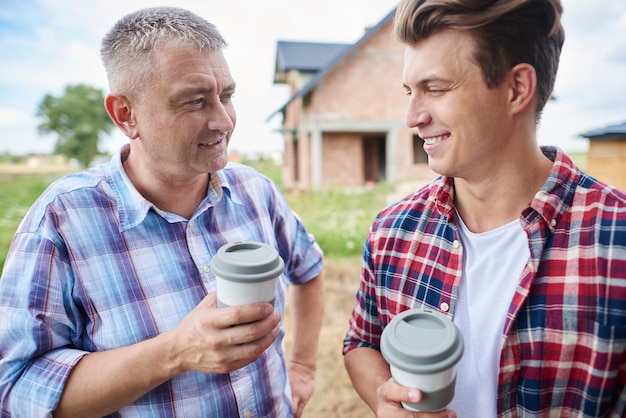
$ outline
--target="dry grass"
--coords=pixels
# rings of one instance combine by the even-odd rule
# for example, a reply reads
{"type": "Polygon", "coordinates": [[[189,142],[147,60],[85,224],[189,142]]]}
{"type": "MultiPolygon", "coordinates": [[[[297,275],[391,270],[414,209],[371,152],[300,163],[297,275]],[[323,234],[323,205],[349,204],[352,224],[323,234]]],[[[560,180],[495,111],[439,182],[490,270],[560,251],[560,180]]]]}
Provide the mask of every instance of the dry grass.
{"type": "MultiPolygon", "coordinates": [[[[360,257],[351,257],[325,261],[324,272],[326,291],[325,311],[319,346],[315,392],[304,412],[304,418],[334,417],[349,418],[360,418],[374,416],[356,393],[351,383],[344,366],[342,352],[343,341],[359,281],[360,257]]],[[[289,312],[285,317],[285,325],[289,329],[289,312]]],[[[288,354],[291,341],[288,334],[286,341],[288,354]]]]}
{"type": "Polygon", "coordinates": [[[57,174],[61,175],[76,171],[76,169],[72,169],[68,164],[51,164],[33,167],[25,164],[20,164],[0,163],[0,175],[8,174],[11,175],[38,174],[57,174]]]}

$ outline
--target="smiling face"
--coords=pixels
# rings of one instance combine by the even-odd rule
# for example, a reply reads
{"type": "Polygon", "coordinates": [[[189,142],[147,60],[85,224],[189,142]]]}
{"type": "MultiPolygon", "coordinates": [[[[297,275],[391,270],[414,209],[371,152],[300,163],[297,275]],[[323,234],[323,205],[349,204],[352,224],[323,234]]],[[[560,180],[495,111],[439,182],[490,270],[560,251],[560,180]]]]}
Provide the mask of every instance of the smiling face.
{"type": "Polygon", "coordinates": [[[473,59],[474,41],[468,32],[456,30],[444,30],[406,48],[403,75],[403,80],[409,99],[406,119],[408,127],[417,128],[419,136],[424,140],[424,148],[429,157],[429,166],[436,172],[443,175],[469,179],[492,174],[493,165],[502,163],[498,158],[508,141],[510,126],[506,110],[507,96],[506,83],[493,88],[487,88],[480,68],[473,59]]]}
{"type": "Polygon", "coordinates": [[[162,43],[156,47],[152,59],[150,73],[141,96],[132,106],[137,133],[132,145],[131,159],[153,172],[157,176],[186,181],[190,177],[203,175],[222,169],[227,164],[227,146],[236,123],[236,117],[232,99],[235,89],[235,85],[224,57],[221,51],[199,51],[198,46],[162,43]]]}

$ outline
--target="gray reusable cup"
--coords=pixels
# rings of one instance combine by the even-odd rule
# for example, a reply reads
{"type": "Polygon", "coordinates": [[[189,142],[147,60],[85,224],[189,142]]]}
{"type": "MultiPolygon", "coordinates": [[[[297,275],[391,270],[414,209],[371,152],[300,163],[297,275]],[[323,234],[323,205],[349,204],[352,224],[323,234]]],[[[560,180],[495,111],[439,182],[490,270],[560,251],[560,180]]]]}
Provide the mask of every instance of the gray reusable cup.
{"type": "Polygon", "coordinates": [[[265,243],[250,241],[244,241],[227,244],[221,247],[211,261],[211,269],[216,277],[218,307],[223,307],[250,304],[260,302],[268,302],[274,304],[276,293],[277,280],[284,271],[284,263],[275,248],[265,243]]]}
{"type": "Polygon", "coordinates": [[[438,411],[444,409],[454,397],[456,378],[456,365],[462,355],[464,347],[462,334],[453,322],[443,314],[434,310],[424,309],[411,309],[398,314],[384,329],[381,338],[381,351],[384,358],[389,363],[392,376],[395,381],[404,386],[420,389],[424,396],[419,403],[402,403],[405,409],[415,411],[438,411]]]}

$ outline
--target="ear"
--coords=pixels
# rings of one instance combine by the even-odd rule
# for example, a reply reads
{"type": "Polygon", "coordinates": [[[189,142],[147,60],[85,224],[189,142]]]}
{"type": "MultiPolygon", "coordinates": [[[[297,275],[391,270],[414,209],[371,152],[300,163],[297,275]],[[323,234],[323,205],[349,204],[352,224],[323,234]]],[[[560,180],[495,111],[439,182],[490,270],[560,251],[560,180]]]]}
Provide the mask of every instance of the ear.
{"type": "MultiPolygon", "coordinates": [[[[512,114],[516,114],[529,109],[536,101],[537,78],[535,70],[532,65],[525,63],[520,63],[512,68],[509,73],[509,81],[510,91],[509,104],[512,114]]],[[[530,110],[535,111],[534,107],[530,108],[530,110]]]]}
{"type": "Polygon", "coordinates": [[[120,94],[112,93],[106,96],[105,101],[105,108],[113,121],[123,132],[129,139],[136,139],[139,135],[139,134],[134,117],[130,100],[125,96],[120,94]]]}

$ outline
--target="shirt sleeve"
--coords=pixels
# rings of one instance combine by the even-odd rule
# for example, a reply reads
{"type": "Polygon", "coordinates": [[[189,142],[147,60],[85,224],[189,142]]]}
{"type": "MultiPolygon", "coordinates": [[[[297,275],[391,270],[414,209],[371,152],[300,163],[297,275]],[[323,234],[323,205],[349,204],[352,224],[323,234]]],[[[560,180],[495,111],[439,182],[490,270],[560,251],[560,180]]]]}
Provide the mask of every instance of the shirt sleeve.
{"type": "Polygon", "coordinates": [[[0,412],[21,416],[50,416],[58,404],[66,381],[73,367],[87,353],[70,347],[74,346],[72,338],[76,336],[76,325],[74,320],[76,309],[66,288],[71,282],[70,266],[63,260],[61,247],[37,233],[28,232],[16,234],[6,260],[0,286],[0,412]]]}
{"type": "Polygon", "coordinates": [[[371,247],[371,243],[369,239],[364,246],[360,285],[356,295],[355,303],[349,323],[349,328],[344,341],[343,353],[344,355],[355,348],[364,347],[380,350],[380,337],[383,329],[378,313],[375,276],[372,264],[371,247]]]}
{"type": "Polygon", "coordinates": [[[285,276],[288,283],[296,285],[305,283],[319,275],[322,269],[323,261],[323,252],[312,234],[308,232],[300,218],[290,207],[276,186],[270,183],[271,195],[270,211],[274,213],[274,225],[279,253],[285,262],[285,276]]]}

